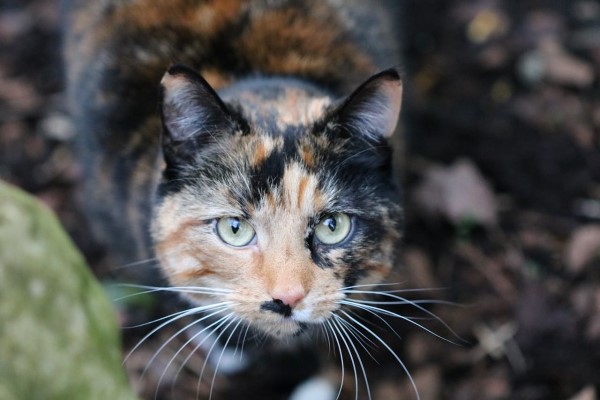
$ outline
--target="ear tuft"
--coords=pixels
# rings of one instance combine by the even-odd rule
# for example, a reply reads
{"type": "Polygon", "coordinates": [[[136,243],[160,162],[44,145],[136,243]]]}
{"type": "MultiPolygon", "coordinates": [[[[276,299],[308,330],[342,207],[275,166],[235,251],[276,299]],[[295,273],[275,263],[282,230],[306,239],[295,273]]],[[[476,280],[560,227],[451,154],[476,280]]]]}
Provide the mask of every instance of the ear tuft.
{"type": "Polygon", "coordinates": [[[400,74],[397,69],[393,68],[381,72],[371,77],[349,96],[338,109],[337,114],[339,123],[354,134],[363,136],[369,139],[375,140],[392,137],[398,123],[402,100],[402,82],[400,74]]]}

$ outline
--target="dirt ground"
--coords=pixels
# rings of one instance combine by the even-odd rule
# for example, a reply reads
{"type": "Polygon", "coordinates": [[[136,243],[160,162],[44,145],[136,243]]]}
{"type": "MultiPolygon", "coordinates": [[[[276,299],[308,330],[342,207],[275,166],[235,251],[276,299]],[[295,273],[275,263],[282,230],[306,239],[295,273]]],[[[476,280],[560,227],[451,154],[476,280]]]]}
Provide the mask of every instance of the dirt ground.
{"type": "MultiPolygon", "coordinates": [[[[434,296],[461,306],[439,305],[431,308],[467,342],[456,346],[410,328],[404,337],[404,356],[425,399],[597,399],[600,388],[600,2],[593,0],[406,0],[404,49],[407,91],[403,113],[406,148],[405,168],[407,225],[403,273],[409,287],[442,288],[434,296]]],[[[80,177],[72,129],[65,109],[60,56],[59,10],[56,0],[5,0],[0,3],[0,177],[31,192],[54,209],[97,273],[102,277],[102,249],[90,239],[77,194],[80,177]]]]}

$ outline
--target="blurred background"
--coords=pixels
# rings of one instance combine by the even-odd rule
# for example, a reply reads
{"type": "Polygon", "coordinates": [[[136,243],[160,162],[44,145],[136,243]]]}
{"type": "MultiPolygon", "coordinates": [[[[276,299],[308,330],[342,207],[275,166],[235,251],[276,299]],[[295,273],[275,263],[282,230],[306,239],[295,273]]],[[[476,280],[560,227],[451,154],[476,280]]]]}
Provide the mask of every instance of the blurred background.
{"type": "MultiPolygon", "coordinates": [[[[411,287],[445,288],[436,295],[465,307],[437,306],[432,309],[468,342],[463,346],[452,345],[407,327],[403,339],[403,355],[421,391],[421,399],[548,399],[595,400],[600,392],[600,7],[598,0],[406,0],[403,43],[408,86],[403,113],[406,155],[403,161],[408,222],[405,240],[403,277],[411,287]]],[[[64,105],[58,0],[1,0],[0,5],[0,178],[29,191],[55,211],[99,278],[104,278],[103,249],[90,238],[78,196],[80,170],[74,148],[75,136],[64,105]]],[[[389,383],[390,394],[405,383],[389,383]]]]}

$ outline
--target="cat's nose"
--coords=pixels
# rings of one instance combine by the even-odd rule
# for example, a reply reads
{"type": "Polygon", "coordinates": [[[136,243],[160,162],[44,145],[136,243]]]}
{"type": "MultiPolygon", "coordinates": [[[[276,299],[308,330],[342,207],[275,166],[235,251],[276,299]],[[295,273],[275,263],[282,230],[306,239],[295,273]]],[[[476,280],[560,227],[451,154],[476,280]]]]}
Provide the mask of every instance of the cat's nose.
{"type": "Polygon", "coordinates": [[[304,295],[296,294],[283,294],[273,298],[273,302],[281,303],[291,308],[295,308],[298,303],[304,298],[304,295]]]}
{"type": "Polygon", "coordinates": [[[296,307],[296,305],[302,301],[306,295],[306,291],[302,286],[298,285],[299,286],[287,287],[276,287],[271,290],[270,293],[274,301],[283,303],[283,304],[292,308],[296,307]]]}
{"type": "Polygon", "coordinates": [[[306,291],[303,286],[299,283],[295,285],[288,283],[282,284],[273,287],[268,291],[273,300],[264,302],[260,306],[261,310],[274,312],[282,315],[285,317],[291,317],[294,308],[303,300],[306,295],[306,291]]]}

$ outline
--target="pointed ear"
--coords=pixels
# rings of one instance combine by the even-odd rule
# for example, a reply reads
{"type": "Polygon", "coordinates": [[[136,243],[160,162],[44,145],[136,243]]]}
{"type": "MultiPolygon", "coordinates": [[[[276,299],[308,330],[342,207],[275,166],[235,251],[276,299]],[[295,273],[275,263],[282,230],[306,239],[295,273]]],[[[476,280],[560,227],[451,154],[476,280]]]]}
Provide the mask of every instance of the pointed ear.
{"type": "Polygon", "coordinates": [[[345,129],[356,135],[360,135],[372,140],[378,140],[391,137],[395,130],[398,123],[402,100],[402,82],[400,74],[397,69],[393,68],[381,72],[371,77],[349,96],[343,102],[337,109],[337,122],[345,129]]]}
{"type": "Polygon", "coordinates": [[[226,134],[232,134],[240,129],[240,119],[231,112],[211,86],[198,74],[191,69],[184,66],[173,66],[166,72],[161,81],[161,113],[164,133],[163,140],[163,147],[167,161],[171,161],[189,155],[226,134]]]}

